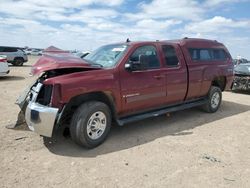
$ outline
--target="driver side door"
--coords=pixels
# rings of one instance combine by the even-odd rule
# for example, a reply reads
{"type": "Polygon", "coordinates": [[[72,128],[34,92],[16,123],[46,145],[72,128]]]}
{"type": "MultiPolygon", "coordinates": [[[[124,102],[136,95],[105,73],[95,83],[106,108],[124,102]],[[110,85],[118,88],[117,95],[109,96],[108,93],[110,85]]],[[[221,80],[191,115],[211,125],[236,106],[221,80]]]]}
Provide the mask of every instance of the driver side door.
{"type": "Polygon", "coordinates": [[[143,70],[137,69],[139,70],[128,71],[123,67],[120,72],[120,77],[122,104],[123,109],[121,115],[127,115],[132,114],[159,107],[165,103],[166,99],[165,78],[165,74],[161,68],[161,64],[156,45],[143,45],[145,46],[140,46],[133,50],[128,58],[127,63],[130,61],[136,61],[138,64],[141,55],[146,56],[148,63],[148,67],[144,67],[143,70]]]}

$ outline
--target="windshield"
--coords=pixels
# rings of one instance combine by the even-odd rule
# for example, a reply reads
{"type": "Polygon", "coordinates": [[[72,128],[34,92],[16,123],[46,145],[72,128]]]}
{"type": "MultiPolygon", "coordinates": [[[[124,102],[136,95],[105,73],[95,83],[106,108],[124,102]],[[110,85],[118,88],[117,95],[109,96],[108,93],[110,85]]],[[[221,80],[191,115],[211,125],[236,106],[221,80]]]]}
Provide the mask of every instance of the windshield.
{"type": "Polygon", "coordinates": [[[121,44],[116,44],[112,45],[109,45],[103,46],[99,48],[85,57],[83,58],[86,60],[91,64],[97,64],[101,66],[106,68],[115,66],[124,54],[127,48],[127,45],[121,44]]]}

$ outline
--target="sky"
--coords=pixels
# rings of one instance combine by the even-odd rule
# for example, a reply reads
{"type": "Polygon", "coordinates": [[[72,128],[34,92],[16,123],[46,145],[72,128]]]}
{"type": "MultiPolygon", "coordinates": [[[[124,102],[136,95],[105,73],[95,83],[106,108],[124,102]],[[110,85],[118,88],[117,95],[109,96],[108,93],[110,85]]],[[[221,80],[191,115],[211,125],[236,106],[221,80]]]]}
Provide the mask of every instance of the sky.
{"type": "Polygon", "coordinates": [[[225,44],[234,58],[239,55],[246,58],[250,59],[250,0],[143,0],[82,0],[0,0],[0,45],[15,46],[23,47],[26,46],[38,48],[45,48],[51,45],[67,50],[73,50],[75,49],[91,51],[102,45],[111,43],[124,41],[128,38],[132,41],[177,39],[185,37],[205,38],[216,40],[225,44]]]}

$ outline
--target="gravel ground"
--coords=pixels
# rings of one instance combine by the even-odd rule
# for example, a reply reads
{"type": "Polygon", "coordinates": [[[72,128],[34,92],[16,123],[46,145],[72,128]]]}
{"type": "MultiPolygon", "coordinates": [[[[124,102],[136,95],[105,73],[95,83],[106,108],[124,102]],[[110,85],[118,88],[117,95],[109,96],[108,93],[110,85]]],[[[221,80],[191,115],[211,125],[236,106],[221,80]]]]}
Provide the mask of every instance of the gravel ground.
{"type": "Polygon", "coordinates": [[[36,57],[30,57],[30,61],[22,67],[10,67],[11,71],[8,76],[0,79],[0,115],[0,187],[98,187],[216,187],[250,187],[250,110],[250,93],[241,93],[223,92],[223,104],[216,114],[208,114],[196,109],[192,109],[173,113],[168,116],[163,116],[127,125],[123,127],[113,127],[109,137],[106,142],[97,148],[90,150],[75,145],[70,138],[62,136],[58,133],[54,139],[45,139],[27,130],[24,126],[18,130],[5,129],[6,125],[14,123],[19,110],[14,103],[17,97],[31,79],[28,74],[32,64],[36,61],[36,57]]]}

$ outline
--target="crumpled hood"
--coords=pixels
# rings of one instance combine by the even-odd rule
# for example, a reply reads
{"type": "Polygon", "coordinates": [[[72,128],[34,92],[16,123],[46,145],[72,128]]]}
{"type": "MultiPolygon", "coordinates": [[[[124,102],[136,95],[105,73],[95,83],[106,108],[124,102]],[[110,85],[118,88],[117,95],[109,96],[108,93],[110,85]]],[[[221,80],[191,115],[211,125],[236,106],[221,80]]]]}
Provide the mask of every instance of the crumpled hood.
{"type": "Polygon", "coordinates": [[[33,75],[37,75],[41,73],[46,71],[58,69],[77,68],[96,69],[100,69],[100,67],[96,67],[87,63],[87,62],[82,59],[78,57],[76,57],[69,53],[63,53],[59,54],[46,54],[39,59],[32,67],[31,70],[31,74],[33,75]]]}

